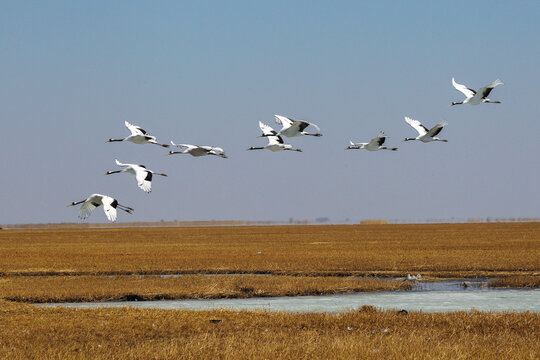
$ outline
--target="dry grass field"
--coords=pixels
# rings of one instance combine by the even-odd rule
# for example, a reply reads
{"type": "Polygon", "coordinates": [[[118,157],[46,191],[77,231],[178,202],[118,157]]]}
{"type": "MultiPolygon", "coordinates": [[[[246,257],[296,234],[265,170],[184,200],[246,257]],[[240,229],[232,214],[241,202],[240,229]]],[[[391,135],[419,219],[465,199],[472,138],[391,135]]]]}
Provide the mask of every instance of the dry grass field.
{"type": "Polygon", "coordinates": [[[263,273],[287,275],[358,275],[403,276],[409,273],[420,273],[425,277],[490,277],[514,275],[537,275],[540,271],[540,223],[483,223],[477,224],[367,225],[303,226],[265,226],[154,228],[0,230],[0,275],[113,274],[234,273],[263,273]]]}
{"type": "Polygon", "coordinates": [[[410,290],[412,284],[408,281],[389,281],[376,279],[341,277],[255,276],[226,276],[221,275],[213,276],[187,275],[179,277],[163,278],[156,276],[59,276],[33,277],[14,276],[0,278],[0,299],[35,303],[54,302],[122,301],[127,299],[152,300],[231,298],[314,295],[376,291],[410,290]]]}
{"type": "Polygon", "coordinates": [[[355,312],[337,314],[294,314],[259,312],[154,310],[125,308],[115,309],[47,309],[21,304],[0,301],[0,358],[13,360],[34,359],[279,359],[468,359],[482,360],[505,359],[538,359],[540,355],[540,314],[524,313],[498,313],[464,312],[444,314],[400,313],[393,311],[379,312],[368,306],[355,312]]]}
{"type": "Polygon", "coordinates": [[[131,294],[147,299],[209,298],[307,294],[385,290],[389,287],[408,288],[410,282],[352,278],[348,275],[393,276],[421,273],[424,278],[463,277],[490,277],[490,286],[537,287],[540,270],[540,223],[494,223],[488,224],[365,225],[347,226],[271,226],[68,229],[21,229],[0,231],[0,298],[19,302],[0,300],[0,359],[239,359],[352,359],[536,359],[540,358],[540,313],[496,313],[464,312],[443,314],[401,313],[365,307],[358,311],[339,314],[298,314],[257,312],[156,310],[126,308],[94,309],[42,308],[20,303],[27,302],[120,300],[131,294]],[[238,276],[204,276],[199,274],[243,274],[238,276]],[[186,276],[162,278],[159,274],[182,274],[186,276]],[[254,274],[272,274],[281,276],[258,276],[254,274]]]}

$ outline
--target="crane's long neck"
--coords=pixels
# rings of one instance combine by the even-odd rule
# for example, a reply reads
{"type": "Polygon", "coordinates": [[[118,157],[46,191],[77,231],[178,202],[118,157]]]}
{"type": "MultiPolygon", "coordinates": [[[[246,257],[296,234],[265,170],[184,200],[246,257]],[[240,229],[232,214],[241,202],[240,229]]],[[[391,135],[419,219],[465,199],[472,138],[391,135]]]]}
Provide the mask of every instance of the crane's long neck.
{"type": "Polygon", "coordinates": [[[125,141],[125,139],[116,139],[110,138],[112,139],[109,139],[105,142],[118,142],[125,141]]]}
{"type": "Polygon", "coordinates": [[[86,200],[86,199],[84,200],[73,202],[67,206],[74,206],[85,202],[86,200]]]}
{"type": "Polygon", "coordinates": [[[409,141],[416,140],[416,138],[406,138],[402,141],[409,141]]]}
{"type": "Polygon", "coordinates": [[[262,150],[266,148],[263,147],[250,147],[250,148],[246,150],[262,150]]]}
{"type": "Polygon", "coordinates": [[[457,105],[464,104],[464,102],[453,102],[449,105],[452,106],[457,105]]]}
{"type": "Polygon", "coordinates": [[[312,133],[302,132],[303,135],[312,136],[319,137],[323,135],[321,133],[317,133],[313,134],[312,133]]]}

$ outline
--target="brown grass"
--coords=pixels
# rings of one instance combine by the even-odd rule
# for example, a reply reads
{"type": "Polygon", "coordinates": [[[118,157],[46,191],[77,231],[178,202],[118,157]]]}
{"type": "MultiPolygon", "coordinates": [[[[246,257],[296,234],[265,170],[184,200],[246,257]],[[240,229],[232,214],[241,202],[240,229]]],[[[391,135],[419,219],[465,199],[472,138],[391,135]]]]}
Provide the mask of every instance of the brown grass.
{"type": "Polygon", "coordinates": [[[528,313],[495,313],[463,312],[444,314],[409,313],[405,315],[392,311],[379,312],[370,307],[354,312],[339,314],[293,314],[260,312],[156,310],[127,308],[105,309],[46,309],[0,301],[0,358],[13,360],[34,359],[262,359],[463,359],[487,360],[498,359],[538,359],[540,355],[540,314],[528,313]]]}
{"type": "Polygon", "coordinates": [[[314,295],[374,291],[408,290],[412,287],[409,281],[390,281],[374,279],[362,279],[339,277],[244,276],[213,276],[188,275],[180,277],[164,278],[157,276],[57,276],[35,277],[8,277],[0,278],[0,298],[11,300],[29,302],[61,302],[120,301],[129,299],[146,300],[184,299],[237,298],[279,296],[314,295]]]}
{"type": "Polygon", "coordinates": [[[364,274],[404,276],[408,273],[421,273],[426,276],[473,277],[518,275],[530,275],[540,270],[540,223],[493,223],[487,224],[361,225],[307,226],[188,227],[184,228],[94,229],[0,230],[0,272],[5,275],[24,274],[149,274],[184,273],[254,273],[332,275],[360,275],[364,274]]]}
{"type": "MultiPolygon", "coordinates": [[[[109,229],[0,230],[0,297],[27,301],[112,300],[131,294],[149,298],[178,298],[256,296],[359,291],[362,286],[377,287],[377,283],[365,283],[366,279],[339,278],[334,275],[403,275],[421,273],[424,277],[503,277],[517,284],[538,276],[540,269],[540,223],[494,223],[486,224],[370,225],[344,226],[276,226],[216,227],[109,229]],[[175,278],[139,277],[131,274],[170,274],[174,273],[262,273],[305,276],[187,276],[175,278]],[[106,274],[127,275],[111,277],[106,274]]],[[[366,306],[360,311],[341,314],[293,314],[258,312],[158,310],[125,308],[93,309],[40,308],[0,300],[0,359],[241,359],[365,359],[540,359],[540,313],[492,313],[466,312],[439,314],[381,312],[366,306]]]]}
{"type": "Polygon", "coordinates": [[[498,278],[489,280],[488,285],[489,287],[510,288],[536,288],[540,287],[540,275],[536,275],[534,276],[511,276],[503,278],[498,278]]]}

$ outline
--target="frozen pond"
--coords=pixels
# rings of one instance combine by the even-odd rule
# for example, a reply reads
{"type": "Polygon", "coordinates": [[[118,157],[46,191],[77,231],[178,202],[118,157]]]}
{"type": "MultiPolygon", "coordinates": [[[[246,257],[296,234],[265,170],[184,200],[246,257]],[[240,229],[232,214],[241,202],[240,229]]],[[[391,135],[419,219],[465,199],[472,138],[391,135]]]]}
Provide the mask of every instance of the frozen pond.
{"type": "Polygon", "coordinates": [[[348,294],[321,296],[275,297],[239,299],[189,300],[138,301],[130,302],[74,303],[40,304],[37,306],[52,307],[56,306],[85,308],[106,307],[125,307],[167,309],[200,310],[226,309],[237,310],[258,310],[292,312],[343,312],[357,309],[364,305],[371,305],[381,309],[404,309],[408,311],[437,312],[466,311],[474,309],[482,311],[523,311],[540,312],[540,289],[513,289],[495,290],[468,286],[466,289],[457,290],[454,288],[450,290],[422,289],[410,291],[348,294]]]}

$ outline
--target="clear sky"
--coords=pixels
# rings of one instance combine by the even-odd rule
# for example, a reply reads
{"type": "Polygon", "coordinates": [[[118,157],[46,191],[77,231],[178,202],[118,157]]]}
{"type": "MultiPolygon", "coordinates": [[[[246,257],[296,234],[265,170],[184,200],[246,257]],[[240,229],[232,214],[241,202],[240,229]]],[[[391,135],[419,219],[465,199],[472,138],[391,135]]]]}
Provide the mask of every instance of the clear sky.
{"type": "MultiPolygon", "coordinates": [[[[134,215],[119,213],[119,222],[173,220],[282,220],[327,217],[332,221],[371,219],[417,220],[540,216],[540,105],[537,82],[540,77],[540,1],[428,1],[406,2],[382,1],[215,1],[199,2],[161,1],[0,1],[0,116],[3,133],[0,154],[2,160],[0,224],[76,222],[78,209],[66,205],[96,192],[116,197],[120,203],[136,208],[134,215]],[[318,123],[324,136],[285,139],[305,152],[245,151],[249,146],[263,146],[267,140],[259,138],[258,120],[277,128],[274,113],[318,123]],[[128,136],[124,120],[141,126],[160,141],[222,146],[230,158],[166,156],[166,148],[128,143],[105,143],[105,139],[128,136]],[[476,89],[500,78],[504,83],[489,96],[503,103],[448,107],[451,101],[462,101],[464,96],[451,86],[452,75],[459,82],[476,89]],[[132,174],[102,175],[108,170],[117,170],[114,159],[129,163],[139,163],[170,176],[155,178],[151,195],[139,190],[132,174]],[[404,115],[417,119],[429,127],[446,118],[448,125],[440,134],[448,143],[400,142],[416,134],[404,121],[404,115]],[[368,141],[382,130],[389,136],[388,145],[400,147],[398,152],[343,151],[350,141],[368,141]]],[[[91,215],[90,222],[107,222],[100,208],[91,215]]]]}

